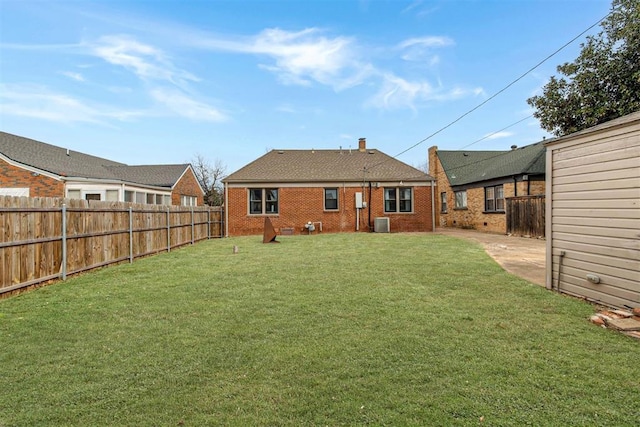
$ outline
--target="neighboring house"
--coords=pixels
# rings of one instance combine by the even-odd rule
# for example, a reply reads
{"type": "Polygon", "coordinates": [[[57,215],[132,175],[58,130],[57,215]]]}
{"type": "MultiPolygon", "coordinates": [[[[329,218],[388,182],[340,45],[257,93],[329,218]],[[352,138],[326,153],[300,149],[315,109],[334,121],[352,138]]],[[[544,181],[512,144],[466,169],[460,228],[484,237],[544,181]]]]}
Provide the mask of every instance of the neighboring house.
{"type": "Polygon", "coordinates": [[[576,133],[547,142],[547,220],[546,281],[547,287],[613,307],[640,307],[640,111],[576,133]]]}
{"type": "Polygon", "coordinates": [[[433,179],[423,172],[376,150],[366,149],[366,139],[360,138],[358,150],[273,150],[223,179],[225,194],[226,235],[230,236],[262,234],[266,216],[269,217],[278,234],[308,234],[311,227],[315,232],[381,231],[400,232],[433,231],[433,179]]]}
{"type": "Polygon", "coordinates": [[[519,148],[513,146],[509,151],[443,151],[434,146],[429,149],[429,172],[437,181],[436,221],[439,226],[466,228],[489,232],[506,233],[506,199],[510,197],[540,195],[544,195],[545,187],[545,148],[542,141],[534,144],[519,148]]]}
{"type": "Polygon", "coordinates": [[[0,131],[0,195],[36,197],[62,197],[91,200],[118,201],[164,205],[202,205],[204,193],[194,174],[190,164],[131,166],[0,131]]]}

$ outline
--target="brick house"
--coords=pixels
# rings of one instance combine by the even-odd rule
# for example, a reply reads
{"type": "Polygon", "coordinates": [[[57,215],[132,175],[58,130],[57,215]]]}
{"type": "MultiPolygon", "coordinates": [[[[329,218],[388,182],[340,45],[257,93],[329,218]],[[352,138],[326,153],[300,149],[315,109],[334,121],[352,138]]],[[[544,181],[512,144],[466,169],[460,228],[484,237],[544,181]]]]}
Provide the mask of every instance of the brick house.
{"type": "Polygon", "coordinates": [[[366,149],[366,139],[360,138],[358,150],[273,150],[223,179],[225,194],[226,236],[262,234],[265,217],[269,217],[278,234],[301,234],[323,232],[385,231],[396,232],[416,232],[433,231],[433,197],[434,193],[433,178],[421,171],[374,149],[366,149]]]}
{"type": "Polygon", "coordinates": [[[198,206],[203,204],[204,192],[196,178],[191,165],[187,164],[131,166],[0,131],[0,195],[36,197],[61,197],[91,200],[118,201],[164,205],[185,205],[198,206]]]}
{"type": "Polygon", "coordinates": [[[514,146],[509,151],[440,151],[436,146],[429,148],[429,173],[437,180],[436,223],[442,227],[453,227],[475,229],[481,231],[500,233],[506,233],[506,221],[505,200],[512,197],[545,195],[545,148],[542,141],[534,144],[518,148],[514,146]]]}

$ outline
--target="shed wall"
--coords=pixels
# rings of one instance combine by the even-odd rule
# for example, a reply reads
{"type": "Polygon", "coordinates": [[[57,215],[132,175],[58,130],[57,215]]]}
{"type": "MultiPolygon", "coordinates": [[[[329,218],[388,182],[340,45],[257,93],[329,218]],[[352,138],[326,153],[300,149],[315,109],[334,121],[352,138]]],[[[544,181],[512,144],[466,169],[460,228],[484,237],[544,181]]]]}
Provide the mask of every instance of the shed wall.
{"type": "Polygon", "coordinates": [[[547,287],[615,307],[640,307],[640,113],[635,119],[617,126],[599,127],[589,132],[551,142],[547,147],[547,237],[547,287]],[[587,279],[587,275],[596,275],[601,283],[593,283],[587,279]]]}

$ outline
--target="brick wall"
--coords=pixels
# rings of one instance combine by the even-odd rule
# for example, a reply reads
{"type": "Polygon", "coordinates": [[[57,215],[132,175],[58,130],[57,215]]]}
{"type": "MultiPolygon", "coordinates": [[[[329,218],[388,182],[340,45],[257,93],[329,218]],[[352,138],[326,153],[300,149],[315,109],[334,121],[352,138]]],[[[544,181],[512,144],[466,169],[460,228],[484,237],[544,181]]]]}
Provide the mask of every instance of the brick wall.
{"type": "Polygon", "coordinates": [[[199,186],[196,178],[191,169],[188,169],[187,171],[173,188],[171,197],[172,201],[172,205],[181,205],[181,196],[197,196],[197,206],[204,206],[204,197],[199,186]]]}
{"type": "Polygon", "coordinates": [[[0,159],[0,187],[9,188],[29,188],[29,193],[30,197],[64,197],[64,182],[45,176],[41,175],[34,176],[32,172],[12,165],[0,159]]]}
{"type": "MultiPolygon", "coordinates": [[[[467,189],[467,208],[455,210],[455,196],[437,155],[437,147],[429,147],[429,174],[435,178],[437,183],[436,194],[436,225],[442,227],[453,227],[474,229],[480,231],[499,233],[506,233],[506,213],[484,213],[485,207],[485,201],[484,186],[467,189]],[[447,202],[447,213],[441,213],[442,208],[440,198],[441,192],[446,192],[447,202]]],[[[513,197],[515,193],[515,185],[517,185],[517,196],[545,194],[545,181],[535,180],[537,181],[520,181],[514,184],[512,180],[503,184],[504,197],[513,197]]]]}
{"type": "MultiPolygon", "coordinates": [[[[371,199],[369,195],[369,187],[338,187],[339,210],[335,211],[324,211],[324,187],[280,187],[279,192],[279,215],[268,215],[277,233],[281,234],[283,228],[292,228],[295,235],[309,233],[304,226],[307,222],[322,222],[322,232],[356,232],[355,192],[362,192],[369,206],[360,210],[359,231],[369,232],[369,207],[371,210],[371,225],[373,226],[374,218],[383,216],[390,217],[390,227],[392,232],[416,232],[432,231],[431,210],[431,187],[414,187],[414,213],[392,214],[384,213],[383,188],[371,188],[371,199]]],[[[248,215],[248,188],[227,188],[228,232],[230,236],[263,234],[264,215],[248,215]]]]}

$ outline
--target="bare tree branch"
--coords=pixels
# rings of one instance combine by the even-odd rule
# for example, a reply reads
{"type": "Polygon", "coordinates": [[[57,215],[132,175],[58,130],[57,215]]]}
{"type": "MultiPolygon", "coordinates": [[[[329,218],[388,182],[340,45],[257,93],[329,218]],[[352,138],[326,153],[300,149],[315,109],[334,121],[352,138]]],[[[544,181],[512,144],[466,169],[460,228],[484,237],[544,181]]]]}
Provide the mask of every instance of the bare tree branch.
{"type": "Polygon", "coordinates": [[[219,159],[215,159],[213,164],[201,154],[196,153],[192,159],[191,164],[197,179],[205,192],[205,204],[212,206],[220,206],[224,203],[222,179],[226,176],[226,165],[219,159]]]}

